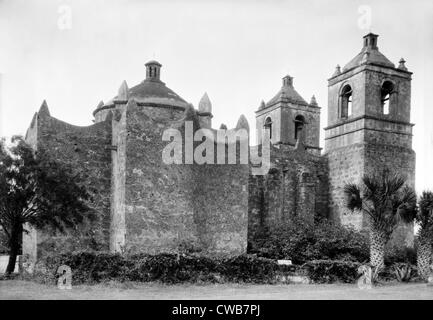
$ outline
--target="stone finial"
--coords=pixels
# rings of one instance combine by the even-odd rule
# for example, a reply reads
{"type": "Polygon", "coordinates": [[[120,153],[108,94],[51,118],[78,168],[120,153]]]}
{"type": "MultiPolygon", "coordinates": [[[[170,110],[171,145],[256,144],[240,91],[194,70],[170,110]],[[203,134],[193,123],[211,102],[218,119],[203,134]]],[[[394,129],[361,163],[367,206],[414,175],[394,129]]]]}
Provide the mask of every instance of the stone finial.
{"type": "Polygon", "coordinates": [[[259,110],[261,110],[267,107],[266,106],[266,105],[264,101],[262,100],[259,107],[259,110]]]}
{"type": "Polygon", "coordinates": [[[104,106],[104,102],[101,100],[98,104],[96,108],[97,109],[98,109],[104,106]]]}
{"type": "Polygon", "coordinates": [[[32,119],[30,126],[30,128],[33,128],[35,126],[37,119],[38,113],[35,113],[32,119]]]}
{"type": "Polygon", "coordinates": [[[50,114],[46,100],[43,100],[43,102],[39,110],[38,115],[41,116],[50,116],[50,114]]]}
{"type": "Polygon", "coordinates": [[[239,119],[236,126],[236,129],[246,129],[249,133],[249,125],[246,117],[242,114],[239,119]]]}
{"type": "Polygon", "coordinates": [[[201,112],[207,112],[211,113],[212,111],[212,105],[207,93],[205,92],[201,99],[200,100],[198,107],[198,110],[201,112]]]}
{"type": "Polygon", "coordinates": [[[341,74],[341,69],[340,65],[337,64],[334,74],[332,75],[333,77],[338,75],[341,74]]]}
{"type": "Polygon", "coordinates": [[[316,99],[315,95],[314,94],[311,98],[310,103],[310,105],[317,106],[318,105],[316,99]]]}
{"type": "Polygon", "coordinates": [[[227,130],[227,126],[225,124],[221,124],[219,129],[222,130],[227,130]]]}
{"type": "Polygon", "coordinates": [[[405,67],[405,62],[407,62],[403,59],[405,58],[401,58],[399,62],[398,70],[399,69],[406,71],[408,70],[406,66],[405,67]]]}
{"type": "Polygon", "coordinates": [[[129,89],[126,81],[124,80],[121,85],[119,89],[118,94],[117,100],[127,101],[129,98],[129,89]]]}

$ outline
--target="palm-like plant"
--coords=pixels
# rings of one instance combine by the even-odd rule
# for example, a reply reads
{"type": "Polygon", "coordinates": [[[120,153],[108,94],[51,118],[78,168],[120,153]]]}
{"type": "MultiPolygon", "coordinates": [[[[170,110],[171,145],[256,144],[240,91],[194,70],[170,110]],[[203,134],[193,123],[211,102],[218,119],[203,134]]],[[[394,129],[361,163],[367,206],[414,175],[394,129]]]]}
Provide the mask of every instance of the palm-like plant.
{"type": "Polygon", "coordinates": [[[392,233],[401,221],[408,223],[414,220],[417,210],[417,199],[414,190],[406,185],[406,180],[399,175],[390,173],[387,169],[378,174],[364,175],[361,185],[353,184],[347,184],[343,190],[347,198],[346,207],[351,210],[360,210],[369,217],[370,227],[370,264],[378,270],[384,268],[384,263],[385,245],[390,239],[392,233]]]}
{"type": "Polygon", "coordinates": [[[419,224],[420,228],[418,234],[417,266],[419,275],[425,280],[427,280],[430,273],[430,265],[432,261],[433,230],[433,192],[423,192],[419,202],[419,210],[416,216],[415,221],[419,224]]]}

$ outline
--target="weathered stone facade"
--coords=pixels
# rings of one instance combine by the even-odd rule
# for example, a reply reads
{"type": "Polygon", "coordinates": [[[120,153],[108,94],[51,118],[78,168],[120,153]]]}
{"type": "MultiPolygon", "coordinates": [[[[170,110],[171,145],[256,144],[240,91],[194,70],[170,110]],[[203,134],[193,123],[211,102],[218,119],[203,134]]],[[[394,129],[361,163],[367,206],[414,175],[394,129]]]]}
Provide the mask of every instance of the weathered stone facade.
{"type": "Polygon", "coordinates": [[[40,110],[34,117],[27,133],[27,141],[36,149],[44,148],[49,151],[53,158],[80,168],[81,172],[86,179],[86,184],[91,191],[93,198],[92,206],[96,209],[99,219],[94,224],[68,235],[61,235],[46,231],[37,231],[32,229],[29,234],[24,233],[23,248],[24,252],[32,256],[42,253],[46,251],[55,250],[56,247],[61,248],[75,250],[92,245],[95,240],[99,243],[95,247],[108,250],[108,243],[110,236],[110,185],[111,181],[110,148],[112,137],[111,123],[107,121],[101,122],[88,127],[81,127],[73,126],[50,116],[46,103],[44,102],[40,110]]]}
{"type": "MultiPolygon", "coordinates": [[[[330,215],[344,224],[350,224],[359,229],[368,227],[368,220],[359,213],[351,213],[344,209],[343,188],[346,183],[353,182],[359,182],[363,175],[379,171],[387,168],[392,171],[396,171],[407,178],[408,184],[413,188],[415,184],[415,153],[412,149],[412,130],[413,124],[410,123],[410,96],[411,74],[404,65],[405,60],[401,60],[397,68],[384,56],[380,53],[377,44],[377,35],[371,34],[364,36],[364,43],[362,51],[347,65],[341,70],[338,66],[335,73],[328,81],[328,125],[325,138],[325,155],[328,159],[329,165],[330,197],[330,215]]],[[[413,225],[402,225],[397,231],[395,236],[403,239],[407,245],[413,245],[413,225]]]]}
{"type": "MultiPolygon", "coordinates": [[[[249,165],[244,164],[199,165],[187,163],[184,152],[182,164],[165,164],[162,157],[163,149],[169,142],[162,140],[165,129],[178,129],[183,136],[183,151],[186,147],[186,126],[191,125],[191,142],[195,132],[201,128],[210,129],[212,115],[210,102],[206,94],[197,111],[159,81],[159,64],[151,61],[147,65],[147,78],[139,85],[130,89],[125,82],[121,85],[118,95],[107,104],[100,103],[95,112],[95,124],[88,127],[76,127],[51,117],[45,102],[34,118],[25,138],[36,149],[43,147],[49,151],[55,159],[71,164],[84,174],[88,185],[95,188],[95,200],[91,205],[97,209],[100,220],[89,228],[94,231],[93,241],[98,243],[93,247],[85,240],[87,235],[83,233],[63,235],[54,234],[48,230],[33,230],[24,236],[24,251],[32,260],[48,251],[87,249],[109,250],[113,252],[137,252],[156,253],[176,250],[182,245],[190,245],[206,253],[240,254],[246,251],[247,241],[247,221],[249,165]],[[65,243],[75,243],[66,247],[65,243]]],[[[193,141],[192,150],[201,142],[193,141]]],[[[240,125],[245,124],[245,118],[241,116],[240,125]]],[[[229,141],[222,148],[230,148],[229,141]]]]}
{"type": "Polygon", "coordinates": [[[248,230],[248,239],[250,246],[254,245],[255,240],[266,232],[272,232],[273,228],[293,217],[301,217],[312,223],[319,217],[327,218],[328,210],[328,176],[327,159],[307,152],[302,144],[295,149],[287,145],[279,144],[271,148],[271,168],[268,175],[251,175],[249,183],[248,230]]]}
{"type": "MultiPolygon", "coordinates": [[[[258,235],[295,216],[304,217],[312,223],[319,217],[330,218],[361,228],[368,227],[367,221],[358,213],[345,213],[343,187],[346,182],[358,182],[363,174],[385,168],[395,169],[407,176],[409,185],[414,185],[415,169],[415,155],[412,149],[412,125],[410,121],[410,75],[402,60],[397,68],[377,50],[377,35],[365,35],[363,51],[341,70],[339,66],[329,81],[328,120],[325,141],[326,152],[322,156],[320,145],[320,109],[314,96],[308,104],[294,89],[292,76],[284,76],[282,88],[268,103],[262,103],[256,113],[256,124],[259,146],[251,147],[249,151],[259,149],[266,128],[271,131],[270,170],[264,175],[254,175],[250,163],[239,164],[240,148],[236,141],[237,163],[228,162],[228,150],[233,147],[233,142],[221,142],[216,139],[217,131],[212,128],[212,107],[208,95],[204,95],[196,109],[167,87],[160,79],[161,64],[153,60],[146,64],[146,80],[130,89],[124,81],[117,96],[106,103],[101,102],[94,111],[95,124],[88,127],[76,127],[51,117],[45,102],[32,121],[26,139],[35,148],[47,148],[57,160],[72,164],[87,177],[86,183],[94,188],[95,200],[92,204],[98,211],[100,219],[81,233],[54,235],[45,230],[34,230],[24,235],[23,251],[33,259],[43,251],[56,250],[68,243],[71,250],[89,248],[91,241],[101,250],[116,252],[142,252],[153,253],[176,250],[183,243],[193,244],[206,253],[240,254],[247,251],[247,242],[253,244],[258,235]],[[192,136],[200,129],[208,129],[210,144],[226,151],[224,164],[200,164],[186,161],[186,148],[194,150],[202,141],[195,141],[192,136]],[[169,129],[177,129],[182,135],[182,164],[166,164],[162,158],[163,151],[169,142],[163,140],[163,134],[169,129]]],[[[410,245],[413,238],[413,226],[401,226],[397,234],[398,241],[410,245]]],[[[236,128],[250,131],[247,121],[242,115],[236,128]]],[[[214,154],[214,163],[218,157],[214,154]]]]}
{"type": "Polygon", "coordinates": [[[256,113],[256,118],[257,140],[260,144],[263,133],[263,129],[267,127],[270,129],[271,141],[274,144],[284,144],[294,147],[302,130],[304,136],[302,138],[304,144],[309,152],[320,156],[320,110],[314,96],[308,104],[296,91],[293,84],[293,77],[287,75],[283,80],[282,87],[275,97],[271,99],[268,103],[262,103],[256,113]]]}

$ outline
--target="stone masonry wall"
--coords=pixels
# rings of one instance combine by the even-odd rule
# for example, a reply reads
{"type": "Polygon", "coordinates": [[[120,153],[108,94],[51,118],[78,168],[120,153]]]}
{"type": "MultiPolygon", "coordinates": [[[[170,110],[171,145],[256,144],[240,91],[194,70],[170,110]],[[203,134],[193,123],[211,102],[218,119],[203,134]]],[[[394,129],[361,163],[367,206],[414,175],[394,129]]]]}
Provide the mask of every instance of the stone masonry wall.
{"type": "Polygon", "coordinates": [[[43,148],[49,152],[54,159],[71,165],[82,173],[85,178],[85,183],[93,193],[92,207],[97,210],[98,220],[91,225],[81,227],[74,231],[70,231],[66,234],[60,234],[51,230],[38,230],[36,235],[32,235],[32,240],[37,242],[37,255],[39,256],[47,252],[69,251],[87,249],[108,250],[110,210],[110,186],[111,160],[109,147],[111,146],[111,121],[106,121],[87,127],[79,127],[71,125],[51,117],[46,109],[39,113],[37,117],[37,139],[29,131],[28,140],[34,145],[35,141],[38,150],[43,148]]]}
{"type": "MultiPolygon", "coordinates": [[[[396,146],[385,144],[377,144],[368,143],[364,144],[356,144],[341,148],[335,149],[327,153],[327,157],[329,161],[330,205],[330,216],[344,225],[350,225],[359,230],[368,227],[368,218],[363,216],[359,211],[351,212],[345,208],[344,187],[347,183],[360,183],[363,175],[368,174],[377,173],[386,168],[393,172],[403,175],[406,179],[409,186],[414,187],[415,181],[415,155],[414,151],[406,147],[396,146]]],[[[413,245],[413,225],[406,225],[402,224],[395,233],[394,237],[396,242],[410,246],[413,245]]]]}
{"type": "MultiPolygon", "coordinates": [[[[162,152],[169,142],[162,141],[162,134],[165,129],[177,128],[185,138],[185,121],[192,121],[194,130],[200,128],[197,116],[190,110],[183,113],[176,110],[137,106],[129,103],[126,111],[127,131],[126,156],[125,212],[126,228],[126,252],[157,252],[176,251],[182,244],[192,245],[203,252],[212,254],[216,253],[237,254],[246,252],[247,234],[247,195],[248,165],[228,165],[164,164],[162,160],[162,152]]],[[[183,138],[183,149],[186,144],[183,138]]]]}
{"type": "MultiPolygon", "coordinates": [[[[248,164],[218,164],[216,165],[196,165],[194,168],[196,176],[196,187],[194,201],[194,209],[200,242],[205,251],[212,253],[239,254],[245,253],[247,249],[248,215],[248,186],[249,168],[248,164]]],[[[228,146],[225,144],[226,152],[226,160],[228,146]]],[[[215,151],[218,145],[215,143],[215,151]]]]}
{"type": "Polygon", "coordinates": [[[329,166],[329,212],[332,219],[339,222],[344,225],[349,225],[360,231],[363,228],[365,221],[361,212],[355,211],[355,212],[345,209],[344,186],[348,183],[359,183],[364,173],[365,154],[364,149],[364,145],[360,143],[356,143],[348,146],[331,150],[326,155],[329,166]]]}
{"type": "Polygon", "coordinates": [[[268,175],[262,176],[249,176],[249,206],[248,235],[249,247],[253,246],[257,238],[267,232],[272,232],[273,228],[277,227],[292,217],[296,216],[303,217],[313,223],[318,217],[328,217],[328,171],[326,159],[322,157],[313,155],[303,150],[294,150],[285,146],[280,146],[280,149],[271,148],[271,168],[268,175]]]}
{"type": "Polygon", "coordinates": [[[173,121],[179,121],[182,117],[182,112],[166,109],[160,109],[148,107],[139,107],[134,103],[129,103],[126,112],[127,131],[126,152],[125,214],[126,232],[126,251],[154,253],[174,250],[183,242],[196,241],[197,237],[192,200],[194,190],[193,169],[191,165],[165,165],[162,160],[162,150],[169,143],[162,141],[163,130],[170,127],[173,121]]]}

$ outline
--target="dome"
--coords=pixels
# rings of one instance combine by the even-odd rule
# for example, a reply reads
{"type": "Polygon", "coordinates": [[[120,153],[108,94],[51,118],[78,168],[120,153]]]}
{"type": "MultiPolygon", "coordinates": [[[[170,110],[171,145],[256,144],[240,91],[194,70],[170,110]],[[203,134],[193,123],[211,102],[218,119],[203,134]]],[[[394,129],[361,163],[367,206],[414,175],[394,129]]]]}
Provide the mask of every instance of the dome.
{"type": "Polygon", "coordinates": [[[162,66],[158,61],[154,60],[152,60],[148,61],[145,65],[146,66],[151,65],[155,65],[162,66]]]}
{"type": "Polygon", "coordinates": [[[187,102],[172,90],[166,86],[163,82],[159,81],[154,81],[147,79],[139,84],[129,89],[129,97],[134,98],[137,102],[162,104],[166,105],[181,106],[186,107],[187,102]]]}
{"type": "MultiPolygon", "coordinates": [[[[138,104],[157,104],[167,106],[171,106],[183,108],[187,108],[187,102],[172,90],[165,85],[165,83],[160,80],[160,70],[162,65],[158,61],[151,60],[145,64],[146,66],[146,79],[137,85],[128,89],[126,86],[128,98],[134,98],[138,104]]],[[[118,99],[118,95],[114,97],[102,106],[98,106],[94,113],[94,114],[103,109],[114,107],[114,101],[118,99]]]]}

